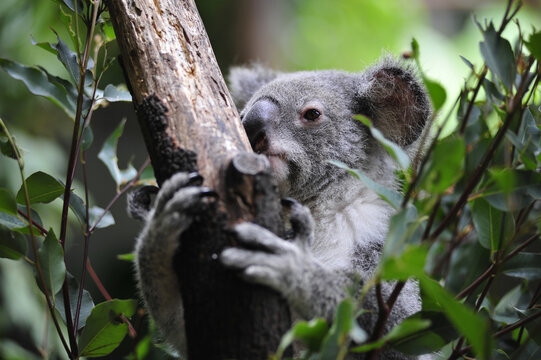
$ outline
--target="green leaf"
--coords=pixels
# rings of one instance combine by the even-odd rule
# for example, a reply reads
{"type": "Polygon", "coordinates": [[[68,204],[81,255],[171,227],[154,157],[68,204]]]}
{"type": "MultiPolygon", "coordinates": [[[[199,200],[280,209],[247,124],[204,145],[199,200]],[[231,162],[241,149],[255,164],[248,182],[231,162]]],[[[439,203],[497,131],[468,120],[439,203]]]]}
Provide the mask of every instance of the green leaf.
{"type": "Polygon", "coordinates": [[[131,102],[132,100],[131,94],[127,90],[121,89],[110,84],[108,84],[105,88],[104,90],[103,97],[105,99],[109,102],[131,102]]]}
{"type": "Polygon", "coordinates": [[[22,228],[26,226],[26,223],[24,222],[16,216],[9,214],[5,212],[0,212],[0,225],[7,227],[9,229],[15,229],[22,228]]]}
{"type": "Polygon", "coordinates": [[[392,340],[389,344],[395,349],[409,355],[419,355],[432,353],[442,348],[452,340],[458,337],[457,332],[449,322],[442,312],[428,311],[422,311],[411,316],[409,319],[413,319],[424,320],[430,322],[430,326],[420,329],[405,336],[392,340]]]}
{"type": "Polygon", "coordinates": [[[83,9],[84,9],[84,5],[82,0],[54,0],[58,3],[62,3],[64,4],[71,10],[75,13],[81,14],[83,9]]]}
{"type": "Polygon", "coordinates": [[[84,201],[78,196],[74,193],[72,192],[70,196],[70,205],[69,203],[70,208],[76,216],[81,224],[86,224],[86,209],[84,201]]]}
{"type": "Polygon", "coordinates": [[[430,159],[428,166],[421,176],[421,187],[432,194],[440,194],[444,192],[450,187],[454,185],[462,175],[464,170],[465,146],[464,139],[460,137],[451,136],[439,141],[435,147],[430,159]]]}
{"type": "Polygon", "coordinates": [[[316,318],[308,322],[304,321],[300,321],[294,324],[294,325],[282,338],[277,353],[277,357],[280,358],[284,352],[286,348],[292,344],[294,340],[300,340],[307,348],[310,352],[319,352],[323,340],[329,329],[326,321],[320,318],[316,318]]]}
{"type": "Polygon", "coordinates": [[[535,57],[538,62],[541,62],[541,32],[537,30],[537,32],[530,34],[530,35],[527,41],[525,41],[525,44],[528,49],[533,56],[535,57]]]}
{"type": "Polygon", "coordinates": [[[509,324],[513,323],[520,320],[519,314],[517,309],[527,309],[530,299],[525,297],[521,286],[517,286],[505,294],[500,300],[494,309],[492,317],[493,320],[509,324]]]}
{"type": "Polygon", "coordinates": [[[420,51],[418,41],[414,38],[412,38],[411,44],[412,54],[413,58],[417,60],[418,60],[420,55],[420,51]]]}
{"type": "Polygon", "coordinates": [[[2,212],[13,215],[17,216],[17,205],[15,199],[11,193],[11,192],[6,189],[0,188],[0,212],[2,212]]]}
{"type": "Polygon", "coordinates": [[[408,244],[402,253],[395,257],[390,257],[384,258],[380,264],[381,272],[380,272],[382,280],[398,280],[405,281],[412,277],[418,277],[424,275],[424,268],[428,251],[428,247],[424,245],[414,245],[408,244]]]}
{"type": "Polygon", "coordinates": [[[377,183],[368,177],[362,170],[358,169],[351,169],[345,164],[339,161],[333,160],[328,160],[327,162],[345,170],[360,180],[370,189],[374,191],[383,199],[396,209],[400,208],[403,198],[403,196],[395,190],[386,187],[382,185],[377,183]]]}
{"type": "Polygon", "coordinates": [[[500,80],[507,89],[507,90],[511,90],[513,84],[516,76],[516,64],[510,43],[499,35],[496,31],[492,22],[488,26],[486,30],[482,30],[484,41],[480,43],[480,51],[488,67],[500,80]]]}
{"type": "Polygon", "coordinates": [[[117,259],[124,261],[134,262],[136,258],[135,252],[130,252],[132,253],[120,254],[117,255],[117,259]]]}
{"type": "Polygon", "coordinates": [[[425,76],[424,75],[423,81],[428,92],[433,105],[435,112],[441,109],[445,102],[447,97],[445,89],[441,84],[425,76]]]}
{"type": "MultiPolygon", "coordinates": [[[[70,302],[70,306],[73,324],[75,321],[76,311],[80,287],[79,283],[75,277],[69,273],[67,273],[67,279],[70,302]]],[[[89,292],[83,289],[79,320],[77,331],[81,329],[86,325],[86,320],[94,307],[94,304],[89,292]]],[[[55,306],[65,323],[66,322],[65,313],[64,300],[62,294],[59,292],[56,296],[55,306]]]]}
{"type": "Polygon", "coordinates": [[[518,170],[506,168],[504,169],[489,169],[489,173],[490,177],[493,181],[493,185],[488,188],[483,195],[486,200],[493,206],[498,209],[504,211],[514,211],[519,210],[527,206],[535,199],[541,199],[541,173],[535,171],[523,170],[518,170]]]}
{"type": "Polygon", "coordinates": [[[512,215],[508,213],[504,213],[490,205],[484,198],[478,198],[473,203],[471,207],[473,223],[477,232],[479,243],[484,247],[493,251],[498,251],[510,240],[514,230],[514,224],[512,215]]]}
{"type": "Polygon", "coordinates": [[[58,51],[57,50],[51,43],[47,42],[39,42],[34,39],[32,35],[31,36],[31,41],[32,45],[37,46],[55,55],[58,55],[58,51]]]}
{"type": "Polygon", "coordinates": [[[387,258],[398,257],[405,251],[407,244],[413,244],[419,242],[421,235],[420,223],[425,220],[417,217],[417,211],[415,207],[410,205],[391,217],[390,223],[382,254],[382,261],[386,261],[387,258]]]}
{"type": "MultiPolygon", "coordinates": [[[[58,180],[43,172],[39,171],[27,177],[26,182],[30,204],[39,203],[48,203],[61,196],[64,192],[64,187],[58,180]]],[[[25,204],[25,194],[22,185],[16,196],[17,203],[25,204]]]]}
{"type": "Polygon", "coordinates": [[[464,57],[460,55],[459,56],[468,67],[472,70],[474,70],[474,66],[469,60],[464,57]]]}
{"type": "Polygon", "coordinates": [[[537,253],[528,253],[522,252],[517,254],[509,260],[503,265],[503,270],[506,275],[526,279],[531,281],[541,279],[541,254],[537,253]]]}
{"type": "Polygon", "coordinates": [[[111,135],[107,139],[97,157],[105,164],[117,186],[119,186],[126,183],[134,177],[137,172],[130,163],[127,169],[121,171],[118,166],[118,159],[116,153],[118,140],[122,133],[126,121],[124,118],[111,135]]]}
{"type": "Polygon", "coordinates": [[[77,84],[79,83],[80,74],[78,61],[77,56],[62,40],[57,33],[57,44],[54,45],[57,51],[57,57],[60,62],[64,65],[74,83],[77,84]]]}
{"type": "Polygon", "coordinates": [[[104,211],[105,210],[101,208],[96,206],[94,206],[89,209],[90,223],[91,227],[102,228],[104,228],[115,224],[115,221],[112,215],[109,210],[102,218],[96,225],[96,221],[98,221],[102,215],[104,211]]]}
{"type": "Polygon", "coordinates": [[[93,134],[92,130],[90,126],[88,126],[84,129],[83,134],[81,140],[81,146],[82,150],[88,150],[90,147],[93,141],[93,134]]]}
{"type": "Polygon", "coordinates": [[[396,326],[387,334],[375,342],[370,343],[351,349],[351,352],[366,352],[383,346],[388,342],[399,339],[408,337],[415,333],[423,330],[429,327],[431,323],[430,320],[413,318],[406,319],[396,326]]]}
{"type": "Polygon", "coordinates": [[[393,158],[398,164],[402,170],[408,170],[410,163],[410,159],[406,152],[397,144],[385,138],[383,134],[378,129],[374,127],[371,121],[367,118],[361,115],[355,115],[354,119],[358,120],[368,127],[372,135],[386,150],[393,158]]]}
{"type": "MultiPolygon", "coordinates": [[[[40,261],[41,271],[50,294],[56,294],[61,288],[66,276],[66,269],[64,259],[64,252],[54,233],[53,229],[51,227],[41,247],[38,252],[38,256],[40,261]]],[[[41,281],[36,268],[36,273],[37,281],[41,289],[41,281]]]]}
{"type": "Polygon", "coordinates": [[[332,360],[336,359],[338,354],[342,352],[348,345],[348,335],[354,327],[355,318],[353,302],[351,299],[347,298],[340,303],[337,308],[332,326],[330,330],[323,341],[319,359],[324,360],[332,360]]]}
{"type": "MultiPolygon", "coordinates": [[[[480,276],[490,265],[490,251],[481,246],[478,241],[472,241],[458,247],[452,254],[447,279],[445,284],[445,288],[453,293],[457,293],[463,290],[480,276]]],[[[479,287],[477,291],[482,291],[479,287]]]]}
{"type": "Polygon", "coordinates": [[[86,321],[86,325],[82,333],[78,343],[80,351],[79,355],[83,357],[98,357],[107,355],[117,348],[128,332],[128,325],[121,320],[120,315],[122,314],[128,318],[132,316],[136,309],[137,302],[134,300],[122,300],[114,299],[99,304],[95,306],[86,321]]]}
{"type": "Polygon", "coordinates": [[[541,132],[537,125],[531,109],[526,107],[519,130],[517,135],[508,130],[506,135],[517,149],[520,157],[522,161],[528,170],[536,170],[538,165],[537,157],[541,150],[541,132]]]}
{"type": "Polygon", "coordinates": [[[27,249],[27,241],[23,234],[11,231],[5,227],[0,225],[0,258],[6,258],[16,260],[26,255],[27,249]]]}
{"type": "Polygon", "coordinates": [[[0,152],[4,155],[12,159],[18,160],[17,159],[16,153],[14,150],[11,143],[9,141],[5,141],[5,142],[0,140],[0,152]]]}
{"type": "Polygon", "coordinates": [[[5,59],[0,58],[0,66],[13,78],[22,81],[32,94],[45,97],[63,109],[67,113],[69,117],[74,118],[76,107],[76,91],[70,83],[63,79],[50,75],[45,69],[38,67],[30,67],[5,59]]]}
{"type": "Polygon", "coordinates": [[[488,359],[491,353],[492,346],[489,325],[479,314],[474,312],[456,300],[435,281],[426,276],[420,278],[420,284],[423,291],[434,303],[439,305],[449,320],[460,333],[465,336],[469,343],[472,345],[475,352],[480,359],[488,359]]]}

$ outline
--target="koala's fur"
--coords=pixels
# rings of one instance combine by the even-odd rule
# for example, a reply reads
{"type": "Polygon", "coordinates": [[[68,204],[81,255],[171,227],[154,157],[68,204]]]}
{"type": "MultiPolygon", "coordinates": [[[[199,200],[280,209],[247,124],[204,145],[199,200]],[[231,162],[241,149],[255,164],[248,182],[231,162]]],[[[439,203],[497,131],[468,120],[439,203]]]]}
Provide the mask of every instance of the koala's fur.
{"type": "MultiPolygon", "coordinates": [[[[268,156],[282,196],[293,198],[298,202],[290,202],[291,222],[295,235],[292,241],[283,240],[255,224],[246,223],[238,225],[235,230],[242,243],[255,244],[267,251],[259,251],[235,248],[225,250],[220,257],[225,266],[240,269],[247,280],[270,286],[286,297],[293,311],[303,318],[323,317],[331,320],[338,303],[347,296],[349,288],[369,279],[377,265],[393,209],[376,194],[346,172],[325,161],[338,160],[353,168],[362,169],[372,180],[389,187],[396,187],[395,163],[360,121],[353,119],[356,114],[366,115],[384,135],[412,153],[417,149],[420,136],[431,113],[430,103],[413,70],[389,58],[359,74],[330,70],[284,74],[260,67],[236,68],[231,71],[230,80],[231,92],[239,108],[243,108],[241,116],[254,150],[268,156]]],[[[146,224],[137,241],[137,267],[140,286],[149,311],[168,340],[182,353],[186,352],[184,337],[178,334],[183,330],[182,305],[172,261],[179,236],[191,223],[191,215],[201,202],[201,195],[208,194],[208,189],[201,189],[188,174],[178,174],[164,184],[157,197],[154,207],[146,217],[146,224]]],[[[420,301],[416,284],[408,281],[394,307],[387,323],[387,330],[408,316],[420,310],[420,301]]],[[[361,306],[368,311],[358,321],[370,334],[377,318],[377,302],[373,289],[361,306]]],[[[404,359],[408,357],[394,351],[383,352],[380,359],[404,359]]],[[[384,282],[382,289],[384,298],[388,297],[394,286],[384,282]]]]}

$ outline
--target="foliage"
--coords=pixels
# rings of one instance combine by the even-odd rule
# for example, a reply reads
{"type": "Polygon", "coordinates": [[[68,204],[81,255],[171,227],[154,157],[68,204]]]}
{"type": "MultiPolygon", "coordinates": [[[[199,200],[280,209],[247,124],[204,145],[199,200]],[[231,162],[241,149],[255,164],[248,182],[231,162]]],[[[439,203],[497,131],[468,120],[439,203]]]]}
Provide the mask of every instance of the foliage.
{"type": "MultiPolygon", "coordinates": [[[[96,109],[111,102],[132,100],[128,92],[111,84],[101,85],[102,76],[114,60],[108,53],[108,44],[115,39],[105,6],[100,0],[56,0],[69,40],[65,40],[55,32],[57,41],[53,43],[32,41],[34,45],[55,55],[66,71],[67,78],[55,76],[46,67],[24,65],[8,59],[0,58],[0,67],[13,78],[21,81],[32,94],[46,98],[58,106],[73,120],[73,131],[66,177],[61,180],[40,170],[26,177],[23,153],[4,122],[0,118],[0,147],[2,155],[18,163],[21,185],[16,195],[5,188],[0,188],[0,257],[21,263],[25,262],[34,271],[36,283],[46,308],[36,304],[24,307],[38,311],[32,322],[39,323],[38,319],[46,319],[46,329],[53,325],[57,337],[33,333],[29,346],[17,340],[17,335],[0,340],[0,357],[5,359],[20,358],[64,358],[75,359],[105,356],[115,350],[128,334],[134,339],[137,335],[129,320],[136,311],[137,301],[112,299],[103,287],[92,268],[89,257],[90,238],[97,229],[112,225],[114,221],[109,209],[132,185],[151,181],[140,178],[148,163],[148,159],[138,171],[130,164],[127,169],[119,169],[116,153],[116,144],[123,131],[123,121],[105,142],[99,157],[111,173],[117,186],[117,195],[103,208],[89,202],[90,185],[87,177],[86,160],[87,151],[93,144],[93,134],[90,126],[93,113],[96,109]],[[70,211],[78,219],[84,240],[83,270],[81,274],[71,274],[66,265],[68,260],[65,250],[75,236],[68,234],[68,215],[70,211]],[[54,227],[60,229],[58,236],[52,229],[52,224],[42,222],[39,212],[56,199],[61,199],[62,210],[54,227]],[[106,301],[96,305],[84,286],[88,272],[100,287],[106,301]],[[75,169],[82,166],[84,200],[73,192],[75,169]],[[27,238],[31,249],[28,255],[27,238]],[[39,314],[48,311],[48,316],[39,314]],[[38,210],[37,204],[44,204],[38,210]]],[[[23,268],[0,258],[0,273],[7,284],[13,285],[11,279],[23,268]]],[[[0,329],[11,325],[24,331],[25,327],[19,319],[1,316],[0,329]]],[[[6,289],[2,288],[2,305],[6,308],[16,308],[19,300],[10,298],[6,289]]],[[[143,337],[143,344],[132,351],[143,356],[144,343],[148,349],[148,337],[143,337]]],[[[29,287],[28,298],[34,298],[33,290],[29,287]]]]}
{"type": "MultiPolygon", "coordinates": [[[[297,340],[306,345],[301,359],[344,359],[348,353],[365,353],[366,359],[376,359],[383,349],[392,348],[410,355],[433,353],[440,359],[476,358],[481,359],[531,359],[541,354],[539,331],[541,312],[541,256],[534,250],[540,246],[541,154],[541,88],[539,82],[541,75],[541,33],[534,29],[527,35],[521,34],[513,46],[502,34],[521,7],[521,3],[511,0],[498,29],[492,21],[475,21],[483,37],[478,47],[485,63],[477,67],[462,57],[471,72],[452,110],[433,130],[433,136],[426,141],[425,151],[415,155],[412,165],[405,161],[406,154],[372,127],[369,119],[359,117],[371,130],[372,134],[396,161],[402,183],[402,193],[375,183],[359,169],[350,169],[335,160],[330,162],[347,170],[393,206],[397,210],[391,221],[380,264],[373,277],[356,296],[340,304],[331,327],[322,319],[296,323],[284,337],[273,359],[282,359],[285,348],[297,340]],[[412,316],[385,334],[383,328],[390,312],[406,281],[418,281],[423,301],[422,311],[412,316]],[[361,330],[355,320],[363,311],[363,296],[374,286],[380,305],[376,328],[361,330]],[[395,289],[388,299],[384,299],[379,284],[383,281],[396,281],[395,289]],[[445,138],[441,138],[442,128],[455,115],[458,121],[456,129],[445,138]]],[[[422,75],[434,106],[436,118],[446,98],[446,91],[440,84],[422,75]]],[[[411,51],[404,55],[419,64],[419,44],[413,39],[411,51]]]]}
{"type": "MultiPolygon", "coordinates": [[[[541,354],[540,338],[541,257],[534,249],[539,246],[541,181],[540,79],[541,33],[535,29],[512,44],[501,35],[510,24],[521,4],[511,0],[500,25],[475,20],[483,38],[479,49],[485,64],[476,67],[467,59],[462,59],[471,72],[452,110],[436,127],[432,136],[426,139],[425,151],[412,159],[397,145],[384,138],[368,119],[359,117],[397,162],[403,188],[399,191],[377,184],[359,169],[349,169],[343,164],[330,160],[334,164],[346,169],[396,208],[380,264],[373,278],[358,293],[340,304],[332,325],[321,319],[296,323],[284,337],[273,359],[281,359],[287,348],[296,340],[306,345],[301,359],[344,359],[348,353],[364,353],[367,359],[375,359],[382,350],[389,347],[408,354],[438,353],[440,358],[455,359],[474,356],[480,359],[529,359],[541,354]],[[387,333],[383,332],[385,321],[404,285],[411,278],[419,283],[423,301],[423,310],[407,319],[387,333]],[[379,322],[375,329],[360,329],[356,319],[363,314],[362,298],[373,286],[380,298],[379,322]],[[383,281],[395,281],[395,289],[388,299],[383,299],[379,284],[383,281]],[[441,137],[443,126],[454,117],[458,120],[457,129],[445,138],[441,137]]],[[[54,0],[59,4],[61,17],[68,31],[53,43],[32,41],[35,46],[55,55],[66,71],[66,77],[56,76],[42,64],[31,66],[0,58],[0,67],[13,78],[21,81],[31,93],[51,101],[73,120],[73,132],[66,177],[61,180],[41,171],[26,177],[23,154],[10,132],[0,118],[0,152],[19,165],[21,186],[16,193],[0,187],[0,295],[16,284],[24,294],[23,299],[0,298],[0,331],[5,324],[34,325],[27,343],[0,338],[0,358],[12,359],[101,357],[111,353],[127,335],[135,338],[129,358],[142,360],[149,351],[151,337],[137,335],[129,320],[136,311],[135,301],[112,299],[101,286],[106,301],[97,305],[85,289],[87,271],[98,284],[87,253],[92,233],[115,223],[109,209],[131,186],[149,181],[142,173],[147,168],[148,160],[137,170],[131,164],[120,170],[116,153],[124,122],[105,140],[98,157],[103,161],[116,184],[117,195],[103,208],[89,202],[90,185],[86,176],[86,153],[93,146],[94,138],[90,125],[94,110],[110,102],[131,100],[126,91],[111,84],[101,84],[103,75],[113,61],[106,48],[115,37],[105,8],[100,0],[54,0]],[[65,250],[73,235],[68,234],[68,212],[78,220],[85,240],[82,274],[71,274],[67,268],[65,250]],[[62,213],[55,224],[42,222],[38,205],[49,207],[54,199],[63,203],[62,213]],[[74,193],[74,173],[78,165],[84,174],[83,199],[74,193]],[[57,335],[43,337],[42,328],[57,335]],[[34,280],[23,270],[33,269],[34,280]],[[51,230],[58,225],[58,234],[51,230]],[[36,301],[35,290],[41,293],[36,301]],[[36,319],[46,319],[44,325],[36,319]]],[[[436,123],[447,97],[446,89],[423,73],[423,79],[434,104],[436,123]]],[[[404,55],[419,65],[420,45],[413,39],[410,52],[404,55]]],[[[314,31],[311,21],[300,25],[314,31]]],[[[329,34],[322,25],[318,31],[329,34]]]]}

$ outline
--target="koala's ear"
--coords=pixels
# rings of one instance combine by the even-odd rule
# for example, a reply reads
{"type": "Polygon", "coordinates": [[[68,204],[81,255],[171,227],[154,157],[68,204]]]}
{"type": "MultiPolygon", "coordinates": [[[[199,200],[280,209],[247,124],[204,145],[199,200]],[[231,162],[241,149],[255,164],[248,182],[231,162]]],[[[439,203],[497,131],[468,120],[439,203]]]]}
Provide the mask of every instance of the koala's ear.
{"type": "Polygon", "coordinates": [[[247,67],[235,67],[231,68],[228,78],[229,88],[235,104],[240,111],[257,90],[267,83],[275,79],[280,73],[276,71],[266,68],[260,65],[254,65],[247,67]]]}
{"type": "Polygon", "coordinates": [[[427,121],[430,117],[432,112],[431,103],[423,86],[419,81],[414,70],[403,66],[396,61],[386,60],[381,64],[370,68],[363,74],[363,78],[359,91],[359,113],[368,116],[379,130],[389,139],[402,146],[407,146],[414,142],[421,134],[427,121]]]}

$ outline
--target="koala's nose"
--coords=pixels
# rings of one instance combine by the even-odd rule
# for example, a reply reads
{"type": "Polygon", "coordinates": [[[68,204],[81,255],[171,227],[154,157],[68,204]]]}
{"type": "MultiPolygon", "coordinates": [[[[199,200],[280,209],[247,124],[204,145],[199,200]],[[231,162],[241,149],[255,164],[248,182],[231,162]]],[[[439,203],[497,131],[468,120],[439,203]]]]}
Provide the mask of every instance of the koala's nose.
{"type": "Polygon", "coordinates": [[[243,125],[247,133],[251,145],[254,151],[258,153],[265,151],[268,147],[267,131],[269,122],[270,122],[277,118],[279,114],[279,108],[275,103],[267,99],[261,99],[254,104],[245,115],[243,119],[243,125]]]}

